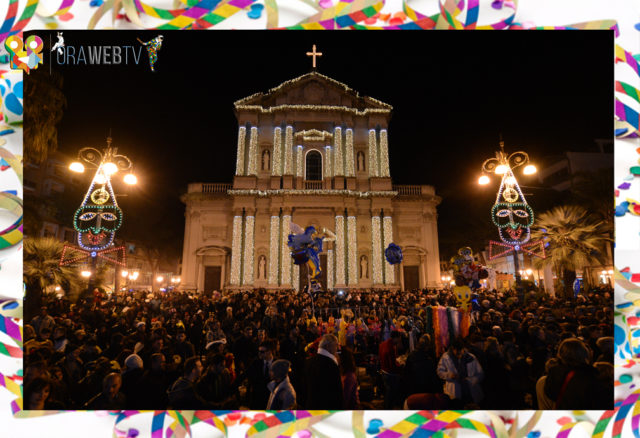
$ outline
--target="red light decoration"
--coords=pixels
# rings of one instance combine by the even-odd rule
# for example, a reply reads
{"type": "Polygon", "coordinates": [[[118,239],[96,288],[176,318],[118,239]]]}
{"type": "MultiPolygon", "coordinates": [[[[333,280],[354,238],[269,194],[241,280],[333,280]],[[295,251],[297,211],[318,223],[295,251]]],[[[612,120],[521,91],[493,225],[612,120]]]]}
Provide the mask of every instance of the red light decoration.
{"type": "Polygon", "coordinates": [[[121,266],[126,267],[126,255],[125,246],[114,247],[105,250],[93,251],[89,251],[70,245],[65,245],[63,249],[62,256],[58,266],[64,266],[90,258],[95,252],[95,257],[99,257],[110,263],[116,264],[121,266]],[[67,258],[68,251],[71,255],[67,258]]]}
{"type": "Polygon", "coordinates": [[[494,241],[490,241],[489,252],[489,259],[492,260],[506,255],[513,251],[515,252],[520,250],[533,256],[542,258],[546,258],[546,254],[543,240],[539,240],[534,242],[530,242],[520,245],[494,241]],[[496,250],[501,252],[495,253],[496,249],[493,247],[502,247],[496,250]]]}

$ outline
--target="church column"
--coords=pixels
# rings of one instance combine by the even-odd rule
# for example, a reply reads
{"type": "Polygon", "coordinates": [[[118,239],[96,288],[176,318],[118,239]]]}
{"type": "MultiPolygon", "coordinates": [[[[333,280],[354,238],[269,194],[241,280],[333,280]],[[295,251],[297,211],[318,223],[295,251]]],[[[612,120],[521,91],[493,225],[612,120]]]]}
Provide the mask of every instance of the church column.
{"type": "Polygon", "coordinates": [[[355,158],[354,154],[353,137],[353,129],[346,129],[345,135],[346,145],[346,157],[345,161],[346,165],[346,170],[345,172],[347,177],[355,177],[355,167],[354,162],[355,158]]]}
{"type": "Polygon", "coordinates": [[[380,132],[380,172],[379,176],[384,177],[390,177],[389,161],[388,148],[388,134],[386,129],[382,129],[380,132]]]}
{"type": "Polygon", "coordinates": [[[376,132],[374,129],[370,129],[369,132],[368,150],[369,154],[369,177],[376,177],[379,175],[378,170],[378,158],[377,153],[376,132]]]}
{"type": "Polygon", "coordinates": [[[290,211],[284,213],[282,217],[281,240],[281,253],[280,260],[281,264],[280,269],[280,285],[284,287],[290,287],[291,283],[291,259],[290,250],[287,244],[290,231],[291,215],[290,211]]]}
{"type": "Polygon", "coordinates": [[[254,281],[254,236],[255,220],[254,211],[245,216],[244,239],[243,275],[243,285],[252,285],[254,281]]]}
{"type": "Polygon", "coordinates": [[[335,246],[336,262],[335,283],[336,287],[340,287],[346,285],[345,276],[346,267],[345,264],[345,229],[344,216],[338,215],[335,218],[335,227],[336,241],[335,246]]]}
{"type": "Polygon", "coordinates": [[[328,179],[332,178],[333,174],[332,165],[332,151],[330,146],[325,146],[325,162],[323,168],[324,166],[324,178],[328,179]]]}
{"type": "Polygon", "coordinates": [[[274,129],[273,151],[272,166],[272,176],[278,176],[282,175],[282,162],[281,158],[282,154],[282,129],[279,126],[274,129]]]}
{"type": "Polygon", "coordinates": [[[271,286],[277,286],[278,282],[278,273],[280,242],[279,236],[280,228],[280,216],[273,213],[270,219],[270,245],[269,260],[268,283],[271,286]]]}
{"type": "Polygon", "coordinates": [[[296,149],[296,177],[302,178],[304,177],[303,158],[303,147],[302,145],[298,145],[296,149]]]}
{"type": "Polygon", "coordinates": [[[242,265],[242,235],[243,219],[242,215],[235,215],[233,219],[232,255],[231,260],[230,285],[240,285],[242,265]]]}
{"type": "Polygon", "coordinates": [[[358,281],[358,272],[357,249],[357,237],[356,216],[347,216],[347,240],[348,244],[347,248],[348,254],[348,285],[357,285],[358,281]]]}
{"type": "Polygon", "coordinates": [[[340,127],[336,127],[334,131],[334,172],[335,176],[344,176],[344,161],[342,143],[342,130],[340,127]]]}
{"type": "Polygon", "coordinates": [[[238,134],[237,153],[236,175],[244,175],[245,150],[246,138],[246,129],[244,126],[240,126],[238,134]]]}
{"type": "MultiPolygon", "coordinates": [[[[327,290],[333,289],[334,285],[334,253],[333,249],[327,249],[327,282],[326,286],[327,290]]],[[[331,245],[327,241],[327,246],[331,245]]]]}
{"type": "Polygon", "coordinates": [[[372,279],[375,286],[383,283],[382,253],[382,248],[381,223],[380,216],[372,215],[371,220],[371,230],[372,252],[372,279]]]}
{"type": "Polygon", "coordinates": [[[285,134],[285,140],[284,163],[284,175],[293,175],[293,127],[289,125],[286,127],[285,134]]]}
{"type": "MultiPolygon", "coordinates": [[[[392,241],[393,239],[392,217],[388,216],[383,216],[383,241],[382,250],[386,249],[392,241]]],[[[394,265],[387,263],[383,260],[382,262],[384,266],[384,284],[395,284],[395,269],[394,265]]]]}
{"type": "Polygon", "coordinates": [[[257,145],[258,131],[257,127],[251,127],[250,132],[249,149],[248,166],[247,175],[257,175],[257,166],[258,156],[257,158],[258,151],[257,145]]]}

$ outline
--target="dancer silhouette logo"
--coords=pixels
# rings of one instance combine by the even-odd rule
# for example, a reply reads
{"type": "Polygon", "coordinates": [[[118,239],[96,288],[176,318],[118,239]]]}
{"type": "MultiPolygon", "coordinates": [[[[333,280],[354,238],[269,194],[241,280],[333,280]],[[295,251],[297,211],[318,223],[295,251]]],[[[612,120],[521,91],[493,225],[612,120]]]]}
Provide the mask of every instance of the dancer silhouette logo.
{"type": "Polygon", "coordinates": [[[150,41],[144,42],[138,38],[138,42],[145,46],[148,53],[151,71],[155,71],[155,64],[157,61],[157,53],[161,48],[163,40],[163,35],[159,35],[150,41]]]}
{"type": "Polygon", "coordinates": [[[24,40],[16,35],[11,35],[5,41],[5,49],[8,51],[10,68],[14,70],[21,70],[25,73],[29,74],[32,69],[37,69],[39,65],[43,63],[43,42],[41,38],[36,35],[31,35],[24,40]]]}

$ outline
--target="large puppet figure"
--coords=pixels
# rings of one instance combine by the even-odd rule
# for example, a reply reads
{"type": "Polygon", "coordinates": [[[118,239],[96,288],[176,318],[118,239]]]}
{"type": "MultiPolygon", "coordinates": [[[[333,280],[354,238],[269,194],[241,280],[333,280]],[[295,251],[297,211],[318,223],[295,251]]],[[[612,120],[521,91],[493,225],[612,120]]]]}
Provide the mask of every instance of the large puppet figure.
{"type": "Polygon", "coordinates": [[[310,292],[316,292],[321,290],[322,286],[320,282],[320,277],[322,273],[319,256],[323,249],[323,240],[330,241],[334,241],[336,237],[334,233],[324,228],[319,233],[314,226],[310,226],[303,230],[300,226],[291,223],[291,233],[288,238],[288,246],[293,250],[291,254],[295,265],[299,265],[306,264],[308,268],[310,292]]]}

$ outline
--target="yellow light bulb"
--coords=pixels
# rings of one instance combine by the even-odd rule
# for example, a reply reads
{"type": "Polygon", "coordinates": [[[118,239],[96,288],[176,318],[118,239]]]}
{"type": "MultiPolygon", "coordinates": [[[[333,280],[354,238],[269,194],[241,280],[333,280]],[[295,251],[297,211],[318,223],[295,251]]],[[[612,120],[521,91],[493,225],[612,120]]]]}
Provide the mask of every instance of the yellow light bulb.
{"type": "Polygon", "coordinates": [[[128,173],[130,174],[125,175],[124,180],[125,183],[130,185],[134,185],[137,184],[137,178],[134,174],[128,173]]]}
{"type": "Polygon", "coordinates": [[[479,178],[478,183],[478,184],[482,185],[486,185],[490,183],[490,179],[488,176],[484,175],[483,175],[479,178]]]}
{"type": "Polygon", "coordinates": [[[510,167],[504,164],[501,164],[496,167],[494,172],[498,175],[502,175],[508,172],[510,167]]]}
{"type": "Polygon", "coordinates": [[[70,170],[77,173],[83,173],[85,169],[81,162],[74,162],[70,164],[69,169],[70,170]]]}
{"type": "Polygon", "coordinates": [[[103,164],[102,168],[105,174],[110,176],[111,175],[115,174],[118,170],[118,169],[117,165],[111,162],[106,162],[108,163],[103,164]]]}
{"type": "Polygon", "coordinates": [[[97,173],[94,179],[95,183],[100,184],[105,184],[107,181],[107,179],[105,175],[101,173],[97,173]]]}
{"type": "Polygon", "coordinates": [[[523,174],[527,175],[531,175],[536,173],[537,171],[537,169],[535,165],[530,164],[526,166],[523,171],[523,174]]]}

